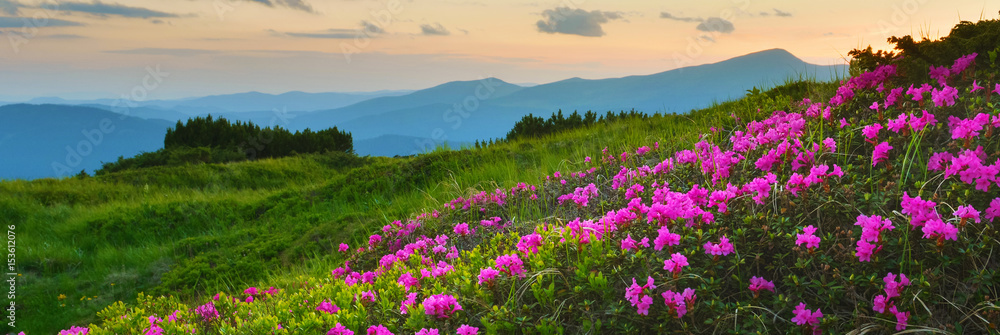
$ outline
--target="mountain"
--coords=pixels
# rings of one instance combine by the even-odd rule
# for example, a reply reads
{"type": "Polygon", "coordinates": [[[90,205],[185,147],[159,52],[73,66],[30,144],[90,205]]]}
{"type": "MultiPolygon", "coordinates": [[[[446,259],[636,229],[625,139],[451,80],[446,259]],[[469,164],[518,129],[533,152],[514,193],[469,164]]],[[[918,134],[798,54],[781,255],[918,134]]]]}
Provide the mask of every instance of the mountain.
{"type": "Polygon", "coordinates": [[[199,110],[212,111],[243,112],[280,110],[295,111],[310,111],[332,109],[355,104],[369,99],[387,96],[395,96],[410,93],[410,91],[383,91],[359,93],[338,93],[334,92],[322,93],[310,93],[295,91],[276,95],[257,92],[209,96],[191,99],[160,101],[156,101],[145,104],[174,109],[192,114],[199,110]]]}
{"type": "Polygon", "coordinates": [[[84,169],[90,172],[100,167],[102,163],[116,160],[120,156],[133,156],[145,151],[155,151],[162,147],[164,135],[173,122],[127,116],[96,108],[76,106],[15,104],[0,107],[0,157],[5,163],[0,166],[0,179],[27,179],[72,176],[84,169]]]}
{"type": "Polygon", "coordinates": [[[455,105],[479,103],[489,99],[494,99],[512,94],[526,88],[508,83],[496,78],[491,77],[473,81],[455,81],[400,96],[375,98],[345,107],[305,114],[293,121],[290,127],[298,130],[307,128],[318,129],[325,129],[353,119],[370,116],[375,116],[392,111],[403,110],[411,110],[423,117],[437,117],[432,114],[442,114],[455,105]]]}
{"type": "MultiPolygon", "coordinates": [[[[529,113],[545,117],[561,109],[567,114],[575,110],[580,112],[593,111],[603,114],[608,111],[634,110],[650,113],[685,113],[693,109],[706,107],[713,103],[742,97],[748,89],[773,87],[789,79],[809,78],[825,81],[846,73],[846,66],[822,66],[806,63],[785,50],[770,49],[716,63],[682,68],[654,74],[595,80],[576,78],[529,87],[515,85],[493,78],[476,81],[453,82],[395,97],[381,97],[341,108],[299,114],[288,126],[292,129],[323,129],[334,126],[351,132],[356,141],[394,135],[464,142],[503,137],[517,121],[529,113]],[[485,88],[494,88],[490,95],[485,88]]],[[[392,155],[406,155],[410,151],[393,151],[392,155]]]]}

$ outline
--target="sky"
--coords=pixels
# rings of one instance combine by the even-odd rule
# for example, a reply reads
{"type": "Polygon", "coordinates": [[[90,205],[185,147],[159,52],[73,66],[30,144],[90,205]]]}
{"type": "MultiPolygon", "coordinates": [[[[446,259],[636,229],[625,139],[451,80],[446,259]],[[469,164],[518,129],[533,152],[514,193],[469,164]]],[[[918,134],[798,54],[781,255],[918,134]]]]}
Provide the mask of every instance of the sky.
{"type": "Polygon", "coordinates": [[[322,92],[352,92],[427,88],[450,81],[496,77],[515,84],[541,84],[574,77],[593,79],[651,74],[691,65],[711,63],[766,49],[783,48],[811,64],[843,64],[849,50],[870,45],[877,49],[888,49],[887,37],[907,35],[942,37],[960,20],[997,19],[1000,2],[983,0],[874,0],[805,1],[767,0],[511,0],[505,1],[453,0],[0,0],[0,101],[21,101],[35,97],[55,96],[69,99],[128,98],[135,100],[168,99],[254,91],[276,94],[291,91],[322,92]]]}

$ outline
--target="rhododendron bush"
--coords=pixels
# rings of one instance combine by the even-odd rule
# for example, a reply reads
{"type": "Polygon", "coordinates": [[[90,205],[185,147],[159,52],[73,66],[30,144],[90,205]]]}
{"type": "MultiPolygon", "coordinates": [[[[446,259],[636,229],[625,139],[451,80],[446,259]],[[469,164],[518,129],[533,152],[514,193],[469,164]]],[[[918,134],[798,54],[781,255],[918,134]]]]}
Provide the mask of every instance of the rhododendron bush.
{"type": "Polygon", "coordinates": [[[141,297],[135,305],[116,304],[105,309],[88,334],[159,333],[208,333],[449,334],[625,332],[709,332],[773,330],[792,333],[843,333],[861,327],[877,333],[932,328],[949,332],[988,333],[1000,322],[996,224],[1000,223],[1000,111],[1000,92],[985,89],[1000,80],[977,70],[986,56],[971,54],[945,66],[928,69],[933,79],[920,83],[888,64],[842,81],[832,90],[819,90],[775,110],[740,109],[689,143],[656,139],[627,148],[613,148],[567,158],[566,170],[538,178],[537,182],[461,194],[435,208],[394,221],[358,240],[342,245],[335,254],[337,263],[322,276],[300,276],[266,291],[248,287],[221,293],[209,300],[187,304],[170,297],[141,297]]]}

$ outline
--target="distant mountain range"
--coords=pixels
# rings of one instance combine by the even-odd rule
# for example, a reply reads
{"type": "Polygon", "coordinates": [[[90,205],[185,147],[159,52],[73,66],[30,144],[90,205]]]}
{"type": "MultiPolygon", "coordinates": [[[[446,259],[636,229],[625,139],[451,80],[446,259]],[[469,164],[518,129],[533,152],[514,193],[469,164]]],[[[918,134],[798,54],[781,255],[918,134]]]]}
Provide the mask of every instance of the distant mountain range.
{"type": "Polygon", "coordinates": [[[338,128],[352,132],[358,154],[388,156],[419,153],[445,143],[457,147],[479,140],[503,137],[519,119],[528,114],[545,117],[561,109],[564,113],[594,111],[599,113],[635,110],[648,113],[683,113],[719,102],[741,97],[752,87],[765,88],[803,77],[819,80],[831,80],[846,73],[846,66],[821,66],[806,63],[783,49],[771,49],[716,63],[678,69],[654,74],[595,80],[575,78],[534,86],[511,84],[496,78],[451,82],[418,91],[384,91],[361,93],[316,93],[290,92],[276,95],[254,92],[174,100],[157,100],[135,103],[128,108],[112,99],[82,101],[40,97],[28,103],[45,105],[17,104],[0,107],[0,157],[5,163],[0,168],[0,178],[32,178],[58,176],[50,163],[66,161],[67,150],[84,139],[82,133],[105,119],[113,120],[117,128],[74,168],[74,174],[81,169],[94,170],[103,162],[159,149],[166,129],[180,120],[211,113],[232,120],[250,121],[263,126],[280,126],[290,130],[338,128]]]}

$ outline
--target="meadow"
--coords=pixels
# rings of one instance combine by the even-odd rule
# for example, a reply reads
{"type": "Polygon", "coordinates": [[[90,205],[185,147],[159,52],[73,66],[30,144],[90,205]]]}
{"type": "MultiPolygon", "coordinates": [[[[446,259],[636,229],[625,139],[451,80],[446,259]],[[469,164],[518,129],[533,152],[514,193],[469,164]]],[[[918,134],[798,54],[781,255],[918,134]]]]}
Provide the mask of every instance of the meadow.
{"type": "Polygon", "coordinates": [[[33,311],[18,328],[31,333],[90,334],[356,334],[764,333],[891,333],[895,332],[992,333],[1000,320],[995,256],[1000,196],[1000,85],[994,20],[957,26],[950,39],[922,42],[895,55],[856,52],[850,78],[834,83],[795,81],[686,114],[621,119],[539,136],[525,136],[477,148],[438,151],[407,158],[356,157],[343,154],[310,154],[246,162],[159,167],[114,172],[95,177],[0,182],[0,217],[19,228],[22,310],[33,311]],[[917,49],[925,58],[910,57],[917,49]]]}

